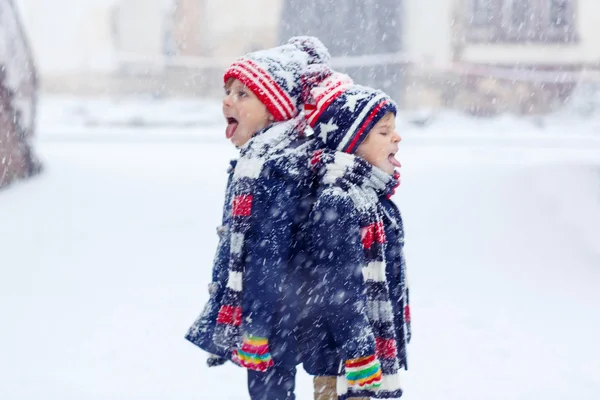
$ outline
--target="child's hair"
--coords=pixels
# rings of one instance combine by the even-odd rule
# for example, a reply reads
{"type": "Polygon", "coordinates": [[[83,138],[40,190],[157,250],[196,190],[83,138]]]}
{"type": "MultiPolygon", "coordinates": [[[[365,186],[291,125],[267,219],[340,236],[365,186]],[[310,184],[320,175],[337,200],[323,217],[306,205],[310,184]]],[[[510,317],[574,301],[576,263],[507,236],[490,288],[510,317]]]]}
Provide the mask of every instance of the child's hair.
{"type": "Polygon", "coordinates": [[[298,36],[290,39],[287,44],[273,48],[250,53],[236,60],[227,70],[224,75],[225,85],[230,80],[234,78],[239,80],[250,89],[267,108],[275,121],[284,121],[293,118],[298,114],[305,99],[306,91],[304,73],[309,65],[322,64],[327,64],[331,58],[327,49],[318,38],[307,36],[298,36]]]}
{"type": "Polygon", "coordinates": [[[324,72],[322,68],[318,72],[322,81],[313,87],[304,107],[307,120],[314,131],[327,148],[352,154],[365,139],[375,124],[388,113],[397,114],[397,107],[394,101],[383,91],[359,85],[354,84],[349,76],[329,70],[328,76],[324,78],[324,72]]]}

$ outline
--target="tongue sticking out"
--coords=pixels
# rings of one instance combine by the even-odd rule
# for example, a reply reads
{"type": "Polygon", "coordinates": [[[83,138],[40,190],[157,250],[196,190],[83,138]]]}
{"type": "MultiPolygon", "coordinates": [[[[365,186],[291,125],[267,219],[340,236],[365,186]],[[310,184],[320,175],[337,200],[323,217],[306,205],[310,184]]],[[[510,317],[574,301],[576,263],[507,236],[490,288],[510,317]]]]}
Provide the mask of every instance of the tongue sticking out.
{"type": "Polygon", "coordinates": [[[388,156],[388,160],[394,167],[399,168],[401,167],[401,163],[395,158],[393,154],[391,154],[388,156]]]}
{"type": "Polygon", "coordinates": [[[226,128],[226,137],[227,139],[231,139],[233,136],[237,128],[238,124],[237,122],[229,122],[226,128]]]}

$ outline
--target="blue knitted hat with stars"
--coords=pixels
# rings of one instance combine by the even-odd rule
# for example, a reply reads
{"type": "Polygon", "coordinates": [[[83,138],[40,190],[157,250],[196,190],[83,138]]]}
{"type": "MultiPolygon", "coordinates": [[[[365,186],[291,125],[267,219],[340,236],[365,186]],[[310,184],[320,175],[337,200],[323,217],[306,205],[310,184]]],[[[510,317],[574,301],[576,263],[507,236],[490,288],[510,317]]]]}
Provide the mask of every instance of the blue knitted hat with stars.
{"type": "Polygon", "coordinates": [[[355,84],[347,75],[331,71],[330,75],[312,89],[310,99],[304,107],[307,120],[315,133],[329,149],[353,154],[361,143],[365,140],[373,126],[384,116],[389,112],[397,115],[397,107],[394,101],[383,91],[355,84]]]}

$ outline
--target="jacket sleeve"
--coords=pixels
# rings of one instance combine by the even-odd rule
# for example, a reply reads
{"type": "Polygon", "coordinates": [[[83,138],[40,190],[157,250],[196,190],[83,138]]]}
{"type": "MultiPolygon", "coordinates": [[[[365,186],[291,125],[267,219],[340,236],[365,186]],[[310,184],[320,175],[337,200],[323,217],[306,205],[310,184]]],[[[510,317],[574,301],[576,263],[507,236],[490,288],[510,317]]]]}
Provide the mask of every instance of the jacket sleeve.
{"type": "Polygon", "coordinates": [[[243,287],[243,299],[242,304],[243,310],[242,333],[249,336],[268,338],[275,322],[274,318],[277,302],[280,296],[292,245],[292,235],[293,217],[295,209],[295,186],[273,176],[264,182],[253,197],[251,226],[248,234],[243,287]]]}
{"type": "Polygon", "coordinates": [[[216,290],[215,285],[223,285],[227,276],[229,259],[230,243],[230,229],[229,225],[231,209],[231,203],[232,177],[230,174],[227,184],[224,202],[221,224],[217,229],[217,234],[219,237],[217,248],[213,262],[211,290],[216,290]]]}
{"type": "Polygon", "coordinates": [[[353,359],[373,355],[375,351],[375,339],[365,309],[365,288],[362,273],[364,258],[360,231],[354,209],[349,199],[339,196],[325,194],[320,197],[312,211],[312,235],[313,251],[316,257],[315,268],[318,280],[322,286],[317,289],[323,296],[325,314],[336,344],[343,349],[346,359],[353,359]]]}

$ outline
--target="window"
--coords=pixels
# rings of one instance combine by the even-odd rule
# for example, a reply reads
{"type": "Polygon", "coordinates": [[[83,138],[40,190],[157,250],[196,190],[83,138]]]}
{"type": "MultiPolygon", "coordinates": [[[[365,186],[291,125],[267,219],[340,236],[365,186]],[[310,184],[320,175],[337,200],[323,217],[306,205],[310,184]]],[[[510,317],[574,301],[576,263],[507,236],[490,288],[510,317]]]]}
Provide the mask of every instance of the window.
{"type": "Polygon", "coordinates": [[[533,16],[533,0],[514,0],[509,2],[510,8],[510,18],[511,28],[521,29],[528,25],[531,20],[533,16]]]}
{"type": "Polygon", "coordinates": [[[490,24],[494,20],[494,15],[493,0],[473,0],[472,7],[473,20],[472,23],[475,26],[484,27],[490,24]]]}
{"type": "Polygon", "coordinates": [[[547,35],[550,39],[563,40],[572,40],[575,36],[575,8],[573,0],[549,0],[550,6],[549,4],[547,19],[548,24],[547,35]]]}
{"type": "Polygon", "coordinates": [[[471,39],[481,41],[492,41],[497,39],[497,34],[501,16],[501,10],[500,3],[496,0],[470,0],[470,13],[469,17],[470,27],[470,35],[471,39]]]}
{"type": "Polygon", "coordinates": [[[550,3],[549,13],[550,21],[551,25],[555,27],[564,27],[568,25],[569,17],[569,2],[565,0],[551,0],[550,3]]]}
{"type": "Polygon", "coordinates": [[[468,38],[470,42],[570,42],[576,40],[575,23],[575,0],[470,0],[469,13],[468,38]]]}
{"type": "Polygon", "coordinates": [[[540,9],[536,6],[537,0],[510,0],[505,2],[502,29],[503,27],[503,37],[513,41],[528,41],[535,40],[540,31],[540,9]]]}

